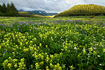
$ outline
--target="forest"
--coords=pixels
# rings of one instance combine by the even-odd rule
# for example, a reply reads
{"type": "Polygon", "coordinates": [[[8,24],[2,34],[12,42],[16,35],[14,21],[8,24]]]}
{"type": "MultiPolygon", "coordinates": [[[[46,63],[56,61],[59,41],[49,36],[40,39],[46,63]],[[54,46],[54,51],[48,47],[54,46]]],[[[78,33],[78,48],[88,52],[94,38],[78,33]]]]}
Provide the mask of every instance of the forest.
{"type": "Polygon", "coordinates": [[[3,3],[4,4],[0,5],[0,16],[19,16],[18,11],[15,7],[13,3],[9,3],[11,4],[7,3],[8,4],[3,3]]]}

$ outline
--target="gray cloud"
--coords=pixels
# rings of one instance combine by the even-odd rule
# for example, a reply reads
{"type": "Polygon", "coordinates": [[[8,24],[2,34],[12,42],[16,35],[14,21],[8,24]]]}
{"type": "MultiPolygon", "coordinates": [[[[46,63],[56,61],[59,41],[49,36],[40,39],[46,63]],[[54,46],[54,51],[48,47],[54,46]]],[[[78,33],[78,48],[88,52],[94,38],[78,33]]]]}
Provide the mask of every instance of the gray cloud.
{"type": "Polygon", "coordinates": [[[105,6],[105,1],[103,0],[98,1],[100,0],[0,0],[0,4],[5,3],[9,3],[13,2],[17,9],[32,10],[43,10],[47,12],[58,12],[58,13],[68,9],[75,5],[80,4],[96,4],[105,6]]]}
{"type": "Polygon", "coordinates": [[[95,4],[105,6],[105,0],[90,0],[92,1],[88,0],[83,0],[86,2],[84,3],[91,4],[95,4]]]}

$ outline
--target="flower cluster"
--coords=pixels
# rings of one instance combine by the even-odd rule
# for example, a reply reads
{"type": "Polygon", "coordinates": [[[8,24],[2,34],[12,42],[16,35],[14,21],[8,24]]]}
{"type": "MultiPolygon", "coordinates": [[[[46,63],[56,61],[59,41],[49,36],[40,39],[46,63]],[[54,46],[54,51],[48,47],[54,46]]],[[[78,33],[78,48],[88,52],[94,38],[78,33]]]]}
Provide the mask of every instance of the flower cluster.
{"type": "Polygon", "coordinates": [[[100,22],[97,20],[98,21],[80,20],[71,20],[68,18],[64,18],[62,19],[58,18],[54,19],[48,18],[45,20],[44,21],[45,18],[44,17],[41,21],[39,18],[39,20],[32,18],[28,18],[33,20],[34,21],[27,21],[29,20],[23,21],[20,20],[22,19],[24,18],[16,18],[19,19],[20,21],[12,22],[10,24],[10,21],[6,22],[5,20],[5,24],[0,22],[1,23],[0,26],[0,70],[75,70],[73,69],[80,70],[85,70],[89,69],[94,70],[103,69],[105,66],[105,25],[105,21],[100,22]]]}

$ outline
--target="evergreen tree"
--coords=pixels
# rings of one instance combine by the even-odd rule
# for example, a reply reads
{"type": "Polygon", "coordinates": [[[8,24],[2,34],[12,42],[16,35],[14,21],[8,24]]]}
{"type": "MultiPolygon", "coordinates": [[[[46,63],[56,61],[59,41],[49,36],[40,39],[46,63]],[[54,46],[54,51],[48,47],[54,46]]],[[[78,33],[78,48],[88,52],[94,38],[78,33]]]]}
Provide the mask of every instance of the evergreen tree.
{"type": "Polygon", "coordinates": [[[5,3],[3,3],[1,13],[2,11],[3,15],[6,15],[7,9],[5,3]]]}
{"type": "Polygon", "coordinates": [[[7,14],[6,12],[7,16],[11,16],[12,15],[11,8],[10,4],[8,2],[7,5],[7,14]]]}
{"type": "Polygon", "coordinates": [[[0,4],[0,16],[4,15],[2,13],[2,6],[0,4]]]}
{"type": "Polygon", "coordinates": [[[2,6],[0,4],[0,13],[2,9],[1,10],[2,6]]]}
{"type": "Polygon", "coordinates": [[[13,3],[11,3],[10,8],[11,11],[10,12],[12,16],[18,16],[18,12],[13,3]]]}
{"type": "Polygon", "coordinates": [[[4,5],[0,5],[0,16],[4,15],[5,16],[18,16],[18,12],[13,3],[9,4],[8,2],[6,7],[5,3],[2,4],[4,5]]]}

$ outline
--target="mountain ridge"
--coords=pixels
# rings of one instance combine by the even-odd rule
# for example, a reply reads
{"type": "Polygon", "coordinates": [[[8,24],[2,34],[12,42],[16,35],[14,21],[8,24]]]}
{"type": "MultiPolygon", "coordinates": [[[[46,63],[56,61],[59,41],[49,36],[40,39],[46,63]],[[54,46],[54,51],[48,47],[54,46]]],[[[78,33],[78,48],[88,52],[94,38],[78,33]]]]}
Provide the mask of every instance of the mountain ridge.
{"type": "Polygon", "coordinates": [[[22,9],[21,9],[17,11],[19,12],[23,12],[21,11],[26,12],[30,12],[31,13],[40,15],[45,16],[52,16],[57,14],[59,13],[48,13],[45,11],[39,10],[27,11],[26,11],[22,9]]]}

